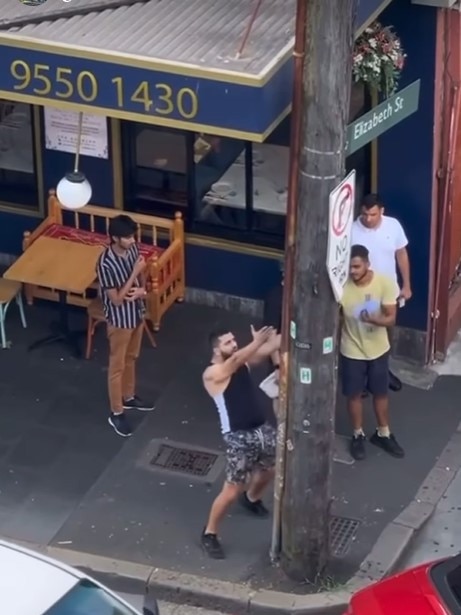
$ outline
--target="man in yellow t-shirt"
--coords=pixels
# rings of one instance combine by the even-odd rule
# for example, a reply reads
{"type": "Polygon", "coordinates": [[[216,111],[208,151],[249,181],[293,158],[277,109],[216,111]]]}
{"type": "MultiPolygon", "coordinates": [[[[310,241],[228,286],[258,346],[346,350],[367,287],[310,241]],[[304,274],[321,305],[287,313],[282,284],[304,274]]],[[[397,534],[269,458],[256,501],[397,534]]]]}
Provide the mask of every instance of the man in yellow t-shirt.
{"type": "Polygon", "coordinates": [[[345,286],[341,300],[342,314],[342,324],[340,348],[340,363],[343,394],[347,397],[347,404],[353,427],[353,435],[350,447],[351,454],[354,459],[361,460],[365,458],[365,435],[363,429],[363,406],[362,393],[365,388],[372,394],[378,428],[370,439],[371,443],[381,448],[392,456],[400,458],[404,457],[404,452],[389,428],[388,392],[389,382],[389,354],[390,346],[386,329],[394,325],[396,316],[395,285],[393,280],[370,269],[368,249],[361,245],[353,245],[351,249],[350,277],[345,286]]]}

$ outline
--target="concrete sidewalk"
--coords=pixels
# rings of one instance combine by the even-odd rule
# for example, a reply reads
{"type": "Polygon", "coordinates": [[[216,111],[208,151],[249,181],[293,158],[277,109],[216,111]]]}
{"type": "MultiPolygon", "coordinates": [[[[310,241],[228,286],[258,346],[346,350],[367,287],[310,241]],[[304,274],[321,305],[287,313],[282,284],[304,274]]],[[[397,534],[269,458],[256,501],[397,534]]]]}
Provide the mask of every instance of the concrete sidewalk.
{"type": "Polygon", "coordinates": [[[410,552],[403,560],[400,566],[402,570],[423,563],[459,554],[461,550],[461,472],[458,471],[452,482],[442,496],[431,518],[415,539],[410,552]]]}
{"type": "MultiPolygon", "coordinates": [[[[222,562],[210,562],[201,552],[198,541],[213,497],[220,488],[223,449],[214,408],[202,389],[200,375],[209,358],[206,335],[215,325],[225,325],[247,340],[250,320],[220,310],[182,304],[169,312],[157,337],[158,349],[144,348],[139,371],[140,395],[157,400],[156,411],[133,416],[137,428],[132,438],[123,441],[108,428],[105,383],[106,346],[102,326],[95,341],[95,357],[89,362],[73,360],[58,347],[49,347],[27,354],[26,344],[42,334],[53,310],[39,306],[28,311],[30,328],[23,332],[13,311],[8,319],[8,332],[15,345],[2,353],[2,377],[0,392],[4,413],[0,437],[0,535],[51,547],[53,552],[97,571],[98,566],[112,570],[138,570],[140,580],[150,578],[156,587],[192,600],[191,582],[199,583],[196,594],[203,600],[206,587],[212,594],[239,595],[240,606],[255,596],[254,607],[270,599],[281,600],[282,592],[291,592],[291,606],[305,599],[312,586],[291,584],[268,561],[271,521],[248,518],[238,507],[227,517],[222,533],[229,557],[222,562]],[[161,458],[172,466],[167,471],[151,464],[163,445],[161,458]],[[210,465],[212,471],[197,475],[210,465]],[[164,446],[183,449],[175,452],[164,446]]],[[[441,376],[429,392],[410,387],[392,396],[393,429],[408,454],[404,460],[394,460],[370,445],[366,463],[335,463],[333,477],[334,515],[358,521],[357,533],[344,557],[331,560],[331,587],[340,588],[365,563],[356,583],[365,582],[392,568],[414,532],[427,518],[454,475],[457,458],[449,466],[432,469],[460,420],[456,401],[461,395],[461,379],[441,376]],[[429,478],[419,498],[414,499],[427,474],[429,478]],[[380,536],[386,552],[374,548],[380,536]],[[410,513],[401,513],[410,504],[410,513]]],[[[348,436],[349,427],[342,400],[337,411],[337,431],[348,436]]],[[[74,312],[75,326],[83,323],[82,313],[74,312]]],[[[366,418],[370,434],[374,427],[371,411],[366,418]]],[[[345,599],[345,593],[339,592],[330,604],[345,599]]]]}

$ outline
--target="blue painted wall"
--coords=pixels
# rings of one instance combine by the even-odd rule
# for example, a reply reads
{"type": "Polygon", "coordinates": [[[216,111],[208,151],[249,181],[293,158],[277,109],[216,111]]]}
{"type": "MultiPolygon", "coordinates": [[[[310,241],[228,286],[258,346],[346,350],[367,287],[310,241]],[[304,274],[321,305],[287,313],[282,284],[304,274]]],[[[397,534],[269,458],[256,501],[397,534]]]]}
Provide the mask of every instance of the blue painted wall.
{"type": "Polygon", "coordinates": [[[280,282],[280,269],[278,260],[192,245],[186,245],[186,282],[188,286],[244,297],[259,299],[264,298],[272,287],[280,282]]]}
{"type": "Polygon", "coordinates": [[[433,170],[433,136],[436,24],[436,8],[412,5],[410,0],[394,0],[381,16],[381,22],[395,27],[407,54],[407,63],[398,88],[404,87],[420,77],[421,83],[420,106],[418,112],[381,136],[378,141],[379,181],[379,191],[386,203],[387,213],[398,218],[406,230],[409,240],[409,249],[412,271],[413,298],[399,314],[399,325],[426,331],[428,311],[430,244],[433,170]]]}

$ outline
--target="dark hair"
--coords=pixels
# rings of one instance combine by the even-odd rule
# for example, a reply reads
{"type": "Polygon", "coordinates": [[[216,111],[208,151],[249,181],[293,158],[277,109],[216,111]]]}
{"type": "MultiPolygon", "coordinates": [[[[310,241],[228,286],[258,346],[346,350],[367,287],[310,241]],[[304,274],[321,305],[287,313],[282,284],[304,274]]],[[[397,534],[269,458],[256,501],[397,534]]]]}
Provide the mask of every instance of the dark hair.
{"type": "Polygon", "coordinates": [[[219,343],[219,339],[223,336],[229,333],[229,329],[227,328],[222,327],[212,331],[209,335],[209,343],[210,345],[213,349],[217,347],[219,343]]]}
{"type": "Polygon", "coordinates": [[[361,206],[367,210],[371,209],[376,206],[380,208],[384,208],[383,202],[380,196],[376,193],[372,193],[368,194],[363,198],[361,206]]]}
{"type": "Polygon", "coordinates": [[[351,253],[350,257],[351,259],[356,258],[360,258],[365,261],[369,261],[369,253],[368,249],[364,246],[359,244],[356,244],[351,247],[351,253]]]}
{"type": "Polygon", "coordinates": [[[138,226],[134,220],[126,215],[122,214],[110,219],[108,227],[108,233],[110,237],[123,238],[127,238],[132,236],[138,231],[138,226]]]}

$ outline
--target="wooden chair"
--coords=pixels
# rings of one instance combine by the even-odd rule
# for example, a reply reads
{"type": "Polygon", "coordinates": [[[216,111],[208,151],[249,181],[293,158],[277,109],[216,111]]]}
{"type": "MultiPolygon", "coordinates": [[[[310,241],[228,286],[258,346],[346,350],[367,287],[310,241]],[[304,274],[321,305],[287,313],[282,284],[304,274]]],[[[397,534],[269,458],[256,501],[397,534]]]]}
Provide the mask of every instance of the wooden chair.
{"type": "Polygon", "coordinates": [[[5,323],[7,310],[14,298],[18,306],[23,327],[26,328],[27,324],[24,311],[22,296],[22,283],[12,280],[8,280],[4,278],[0,278],[0,334],[1,346],[4,350],[8,347],[8,343],[6,337],[5,323]]]}
{"type": "MultiPolygon", "coordinates": [[[[91,301],[87,309],[88,320],[87,329],[86,359],[90,359],[92,350],[92,342],[96,327],[100,324],[106,322],[102,303],[101,299],[98,297],[91,301]]],[[[145,332],[148,337],[152,347],[156,348],[156,343],[153,335],[149,328],[146,319],[144,319],[143,324],[145,332]]]]}

